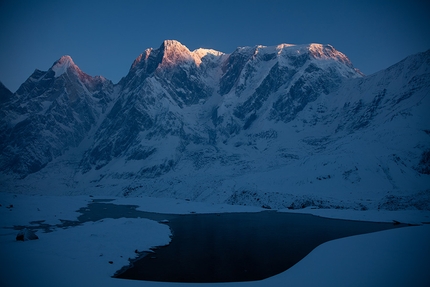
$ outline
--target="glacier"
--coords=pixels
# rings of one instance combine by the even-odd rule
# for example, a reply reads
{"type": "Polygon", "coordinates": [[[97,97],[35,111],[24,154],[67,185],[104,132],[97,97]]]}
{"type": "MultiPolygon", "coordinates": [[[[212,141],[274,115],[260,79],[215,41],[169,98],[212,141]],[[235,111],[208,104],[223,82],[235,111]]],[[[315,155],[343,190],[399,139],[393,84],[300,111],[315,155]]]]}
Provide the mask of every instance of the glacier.
{"type": "Polygon", "coordinates": [[[240,47],[229,54],[209,49],[190,50],[176,40],[165,40],[158,49],[148,48],[134,60],[128,73],[116,84],[101,76],[89,76],[79,69],[70,56],[64,56],[47,71],[36,70],[14,94],[0,89],[0,189],[17,193],[74,195],[87,194],[132,197],[144,196],[180,199],[201,202],[247,205],[276,209],[318,208],[368,210],[430,209],[430,119],[428,114],[430,83],[430,50],[407,58],[382,71],[366,76],[356,69],[347,57],[330,45],[317,44],[240,47]]]}

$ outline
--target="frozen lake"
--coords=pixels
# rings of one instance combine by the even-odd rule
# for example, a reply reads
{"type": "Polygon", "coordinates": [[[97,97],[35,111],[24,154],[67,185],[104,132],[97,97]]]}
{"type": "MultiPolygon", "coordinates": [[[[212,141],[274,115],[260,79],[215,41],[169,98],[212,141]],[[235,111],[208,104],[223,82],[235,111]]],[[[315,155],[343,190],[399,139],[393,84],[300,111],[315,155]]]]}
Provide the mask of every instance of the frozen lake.
{"type": "Polygon", "coordinates": [[[0,286],[30,286],[37,282],[44,286],[161,286],[188,286],[187,281],[237,281],[229,283],[195,283],[194,286],[285,286],[286,282],[293,286],[347,286],[351,285],[370,286],[430,286],[428,275],[430,252],[428,242],[430,234],[429,226],[421,223],[430,222],[429,211],[402,210],[398,211],[370,210],[366,211],[308,209],[290,213],[285,210],[278,212],[243,206],[219,205],[149,197],[135,198],[113,198],[109,201],[86,196],[32,196],[0,193],[0,232],[0,255],[4,268],[0,286]],[[154,278],[143,277],[147,280],[161,280],[157,281],[126,280],[111,277],[130,264],[129,258],[135,258],[152,247],[166,245],[144,259],[150,265],[141,265],[147,271],[153,268],[154,278]],[[301,244],[315,244],[335,237],[371,231],[376,229],[382,231],[331,240],[319,245],[308,254],[291,268],[284,264],[304,249],[312,249],[301,244]],[[313,216],[300,216],[299,212],[317,214],[325,217],[390,222],[386,225],[364,223],[366,227],[362,228],[353,221],[327,220],[313,216]],[[39,240],[20,242],[15,240],[17,231],[25,227],[37,232],[39,240]],[[420,226],[396,228],[405,225],[393,225],[394,220],[420,226]],[[258,277],[270,276],[263,280],[243,282],[238,280],[253,280],[249,273],[258,277]],[[274,276],[270,275],[284,268],[289,269],[274,276]],[[25,261],[25,276],[22,276],[22,265],[25,261]],[[168,218],[169,224],[156,223],[168,218]],[[185,283],[159,282],[181,280],[185,283]],[[293,237],[299,238],[297,242],[287,241],[293,237]],[[243,278],[243,270],[247,270],[247,277],[243,278]],[[233,263],[223,261],[222,255],[233,263]],[[307,235],[301,240],[298,233],[307,235]],[[280,245],[276,245],[276,238],[280,238],[280,245]],[[309,228],[296,229],[296,225],[309,228]],[[244,267],[249,260],[251,267],[244,267]]]}
{"type": "Polygon", "coordinates": [[[250,213],[190,214],[183,215],[154,213],[135,210],[137,206],[129,205],[117,205],[105,202],[94,202],[78,211],[83,214],[78,218],[80,222],[95,221],[107,218],[119,218],[123,217],[136,218],[146,218],[159,221],[167,220],[173,234],[172,242],[167,246],[161,247],[141,258],[117,274],[117,278],[154,281],[173,282],[232,282],[261,280],[280,273],[291,267],[303,258],[319,245],[327,241],[344,237],[389,229],[402,226],[394,224],[331,219],[319,217],[307,214],[281,213],[273,211],[250,213]]]}

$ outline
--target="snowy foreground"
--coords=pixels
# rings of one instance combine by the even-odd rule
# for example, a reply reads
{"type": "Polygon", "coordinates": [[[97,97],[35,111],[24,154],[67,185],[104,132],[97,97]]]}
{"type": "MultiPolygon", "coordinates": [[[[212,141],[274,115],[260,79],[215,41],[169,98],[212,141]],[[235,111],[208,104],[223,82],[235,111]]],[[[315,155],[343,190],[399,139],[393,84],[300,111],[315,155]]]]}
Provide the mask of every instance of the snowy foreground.
{"type": "MultiPolygon", "coordinates": [[[[307,209],[299,211],[328,217],[377,221],[390,221],[395,220],[419,225],[334,240],[320,245],[301,261],[288,270],[278,275],[261,281],[234,283],[211,283],[207,284],[167,283],[127,280],[111,278],[115,271],[128,264],[128,258],[134,258],[136,249],[140,251],[147,250],[153,246],[169,244],[171,232],[168,226],[148,219],[106,219],[66,229],[58,228],[48,234],[38,230],[39,240],[19,242],[14,239],[18,231],[8,228],[17,225],[30,225],[31,221],[44,220],[48,224],[59,224],[63,220],[76,220],[79,215],[76,211],[94,199],[87,196],[37,196],[17,195],[0,192],[0,259],[1,265],[0,286],[191,286],[430,286],[430,225],[421,223],[430,222],[430,211],[409,210],[405,211],[373,211],[329,210],[307,209]]],[[[113,203],[139,205],[140,210],[165,213],[257,212],[262,210],[254,207],[204,204],[170,199],[145,198],[116,199],[113,203]]]]}

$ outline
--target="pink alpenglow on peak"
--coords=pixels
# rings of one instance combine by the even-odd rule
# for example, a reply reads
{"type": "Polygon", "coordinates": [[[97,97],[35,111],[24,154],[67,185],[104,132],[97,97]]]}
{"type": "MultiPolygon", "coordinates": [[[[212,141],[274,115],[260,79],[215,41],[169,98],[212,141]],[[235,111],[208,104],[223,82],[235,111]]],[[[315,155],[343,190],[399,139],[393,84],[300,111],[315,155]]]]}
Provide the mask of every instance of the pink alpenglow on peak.
{"type": "Polygon", "coordinates": [[[180,65],[193,65],[198,66],[202,63],[202,58],[208,55],[213,55],[211,56],[218,57],[224,55],[224,53],[210,49],[199,48],[191,52],[186,46],[175,40],[165,40],[159,48],[155,49],[151,48],[147,49],[135,59],[130,69],[134,69],[138,67],[142,61],[146,61],[152,56],[155,58],[160,57],[157,55],[162,55],[157,67],[162,69],[180,65]]]}
{"type": "Polygon", "coordinates": [[[179,42],[175,40],[165,40],[162,45],[161,47],[164,51],[164,53],[162,61],[161,66],[166,67],[183,63],[189,62],[193,62],[194,60],[188,48],[179,42]]]}
{"type": "Polygon", "coordinates": [[[224,55],[224,53],[211,49],[209,49],[199,48],[191,52],[191,54],[193,58],[196,65],[199,66],[202,62],[202,58],[206,57],[207,55],[211,55],[215,57],[219,57],[223,55],[224,55]]]}
{"type": "Polygon", "coordinates": [[[347,65],[352,66],[352,65],[349,59],[342,53],[336,50],[333,46],[329,45],[325,45],[313,43],[309,45],[309,50],[312,55],[316,58],[325,59],[336,59],[341,62],[347,65]]]}
{"type": "Polygon", "coordinates": [[[51,69],[55,72],[55,77],[58,77],[67,72],[68,68],[71,67],[77,68],[77,67],[73,61],[73,59],[68,55],[64,55],[66,56],[62,56],[59,60],[55,62],[51,69]]]}

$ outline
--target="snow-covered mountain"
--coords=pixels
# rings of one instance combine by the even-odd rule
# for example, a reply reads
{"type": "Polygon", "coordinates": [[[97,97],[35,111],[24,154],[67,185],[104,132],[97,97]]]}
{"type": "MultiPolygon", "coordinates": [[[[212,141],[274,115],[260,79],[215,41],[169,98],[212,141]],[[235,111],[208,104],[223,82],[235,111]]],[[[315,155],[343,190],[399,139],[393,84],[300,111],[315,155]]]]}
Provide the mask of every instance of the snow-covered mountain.
{"type": "Polygon", "coordinates": [[[82,72],[69,56],[64,56],[46,72],[36,70],[15,94],[6,96],[1,105],[0,160],[2,189],[23,192],[72,194],[83,193],[137,196],[142,194],[160,197],[172,197],[200,201],[255,205],[276,208],[299,208],[310,206],[363,209],[370,208],[409,208],[430,209],[430,117],[427,111],[430,106],[430,51],[411,56],[387,69],[366,77],[354,67],[346,56],[329,45],[314,44],[242,47],[229,54],[207,49],[190,50],[179,42],[167,40],[157,49],[146,49],[132,64],[129,72],[116,86],[102,77],[91,77],[82,72]]]}
{"type": "Polygon", "coordinates": [[[11,172],[22,177],[40,170],[54,159],[63,154],[70,148],[79,145],[106,109],[112,98],[114,87],[112,83],[102,77],[92,77],[84,73],[77,67],[69,56],[63,56],[46,72],[36,70],[17,91],[10,100],[3,104],[0,112],[2,117],[0,134],[1,144],[0,168],[4,172],[11,172]]]}

